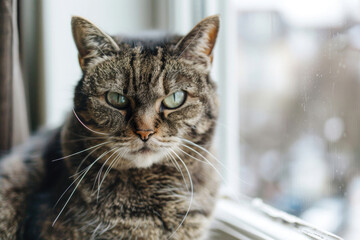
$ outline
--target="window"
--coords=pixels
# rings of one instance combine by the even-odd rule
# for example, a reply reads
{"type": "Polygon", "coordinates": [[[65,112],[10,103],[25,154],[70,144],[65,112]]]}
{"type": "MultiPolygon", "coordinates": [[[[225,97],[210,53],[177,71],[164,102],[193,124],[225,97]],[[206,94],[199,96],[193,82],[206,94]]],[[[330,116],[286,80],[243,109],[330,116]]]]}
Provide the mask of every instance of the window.
{"type": "Polygon", "coordinates": [[[215,53],[213,75],[218,84],[221,103],[221,115],[218,121],[217,147],[219,156],[226,166],[222,171],[225,178],[225,194],[236,201],[222,200],[219,206],[221,213],[217,219],[220,223],[213,228],[228,229],[229,239],[284,239],[276,231],[292,232],[294,239],[316,239],[315,235],[321,235],[326,239],[339,239],[334,236],[311,227],[308,223],[351,240],[359,236],[360,173],[358,164],[360,135],[359,126],[360,117],[358,105],[360,84],[359,55],[360,42],[359,13],[360,2],[353,0],[286,1],[266,0],[197,0],[145,0],[127,1],[111,0],[100,2],[95,0],[65,1],[44,1],[41,10],[43,18],[42,24],[43,86],[45,90],[44,119],[47,126],[56,126],[63,121],[64,117],[71,107],[73,88],[81,73],[77,63],[77,55],[70,31],[70,15],[80,15],[95,21],[111,34],[121,32],[134,33],[149,29],[169,30],[184,34],[203,17],[220,12],[222,20],[221,30],[215,53]],[[266,204],[301,218],[304,222],[276,210],[256,200],[251,202],[245,200],[249,198],[262,198],[266,204]],[[256,221],[240,216],[237,211],[247,211],[256,221]],[[258,225],[257,220],[269,222],[270,229],[258,225]]]}
{"type": "Polygon", "coordinates": [[[359,81],[358,17],[354,9],[358,9],[359,1],[293,1],[289,2],[269,1],[234,1],[226,1],[223,38],[225,56],[221,61],[227,63],[223,67],[226,82],[220,82],[224,115],[218,127],[220,132],[225,132],[226,144],[219,146],[230,170],[227,174],[231,191],[238,190],[238,195],[262,198],[264,202],[289,213],[298,216],[310,224],[337,234],[347,239],[357,239],[360,233],[356,230],[359,201],[359,170],[357,162],[358,126],[359,118],[357,108],[359,81]]]}

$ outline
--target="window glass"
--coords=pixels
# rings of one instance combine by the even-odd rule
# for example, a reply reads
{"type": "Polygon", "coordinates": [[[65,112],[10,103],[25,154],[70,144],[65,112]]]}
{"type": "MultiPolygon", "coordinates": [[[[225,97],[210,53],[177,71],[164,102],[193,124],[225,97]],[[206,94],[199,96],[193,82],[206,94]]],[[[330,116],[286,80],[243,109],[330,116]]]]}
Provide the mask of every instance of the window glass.
{"type": "Polygon", "coordinates": [[[360,166],[359,162],[360,150],[360,34],[359,15],[356,10],[360,5],[358,1],[233,1],[232,8],[236,16],[236,72],[239,83],[239,115],[240,141],[238,145],[241,152],[240,174],[241,178],[240,192],[249,196],[262,198],[268,203],[282,210],[298,216],[321,228],[338,234],[347,239],[358,239],[360,220],[360,166]]]}

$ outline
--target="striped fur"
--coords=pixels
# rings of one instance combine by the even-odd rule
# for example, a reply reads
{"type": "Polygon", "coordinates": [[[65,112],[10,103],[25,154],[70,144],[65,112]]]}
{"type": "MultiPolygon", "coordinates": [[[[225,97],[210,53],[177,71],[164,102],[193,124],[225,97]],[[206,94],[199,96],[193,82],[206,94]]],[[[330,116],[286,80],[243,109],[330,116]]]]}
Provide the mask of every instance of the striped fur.
{"type": "Polygon", "coordinates": [[[216,87],[209,75],[212,61],[212,52],[216,39],[219,26],[218,15],[203,19],[187,36],[169,36],[159,39],[135,39],[120,37],[110,37],[90,22],[80,17],[73,17],[72,28],[75,42],[79,52],[79,62],[84,74],[75,89],[74,110],[61,129],[40,136],[37,147],[23,150],[2,160],[0,176],[0,239],[196,239],[201,239],[211,218],[219,182],[214,158],[209,155],[218,113],[216,87]],[[162,106],[163,99],[179,89],[188,93],[185,103],[177,109],[167,109],[162,106]],[[125,110],[116,109],[106,102],[105,96],[110,90],[126,96],[130,102],[130,107],[125,110]],[[137,129],[152,129],[154,133],[147,142],[142,141],[136,133],[137,129]]]}

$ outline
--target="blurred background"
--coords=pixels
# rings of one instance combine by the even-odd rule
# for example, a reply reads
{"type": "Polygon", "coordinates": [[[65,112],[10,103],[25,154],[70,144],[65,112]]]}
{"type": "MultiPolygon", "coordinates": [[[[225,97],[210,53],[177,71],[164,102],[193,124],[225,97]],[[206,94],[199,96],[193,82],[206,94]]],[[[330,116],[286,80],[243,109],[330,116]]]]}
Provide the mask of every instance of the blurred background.
{"type": "Polygon", "coordinates": [[[0,111],[1,153],[6,153],[9,148],[25,140],[29,134],[43,126],[54,127],[61,125],[71,107],[74,86],[81,76],[76,49],[71,37],[70,20],[72,15],[82,16],[92,21],[109,34],[133,34],[152,29],[184,34],[203,18],[209,15],[220,13],[222,20],[221,29],[215,52],[213,75],[218,84],[221,103],[221,116],[218,122],[217,146],[219,158],[227,165],[223,172],[227,188],[238,195],[261,198],[268,204],[297,216],[321,228],[337,234],[349,240],[360,239],[360,157],[360,0],[293,0],[289,1],[273,0],[112,0],[64,0],[60,1],[40,0],[1,0],[1,39],[4,44],[0,52],[1,72],[1,107],[0,111]]]}

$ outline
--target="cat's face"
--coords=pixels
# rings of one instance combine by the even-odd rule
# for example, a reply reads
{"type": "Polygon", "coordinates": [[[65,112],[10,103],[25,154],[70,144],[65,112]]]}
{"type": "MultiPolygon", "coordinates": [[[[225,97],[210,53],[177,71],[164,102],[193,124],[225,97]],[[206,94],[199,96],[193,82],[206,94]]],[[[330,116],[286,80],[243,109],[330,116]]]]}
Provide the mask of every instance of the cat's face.
{"type": "Polygon", "coordinates": [[[74,114],[79,118],[73,118],[81,122],[88,136],[102,136],[98,143],[110,141],[107,145],[114,153],[121,153],[121,161],[118,168],[131,167],[148,167],[163,160],[181,153],[185,139],[192,141],[202,141],[205,145],[212,136],[217,115],[217,100],[215,86],[209,76],[212,59],[212,50],[214,46],[218,30],[219,21],[217,16],[206,19],[199,23],[188,35],[182,38],[174,37],[151,45],[140,41],[118,40],[111,38],[92,24],[82,18],[74,17],[72,22],[74,38],[79,51],[80,64],[84,74],[76,89],[74,114]]]}

